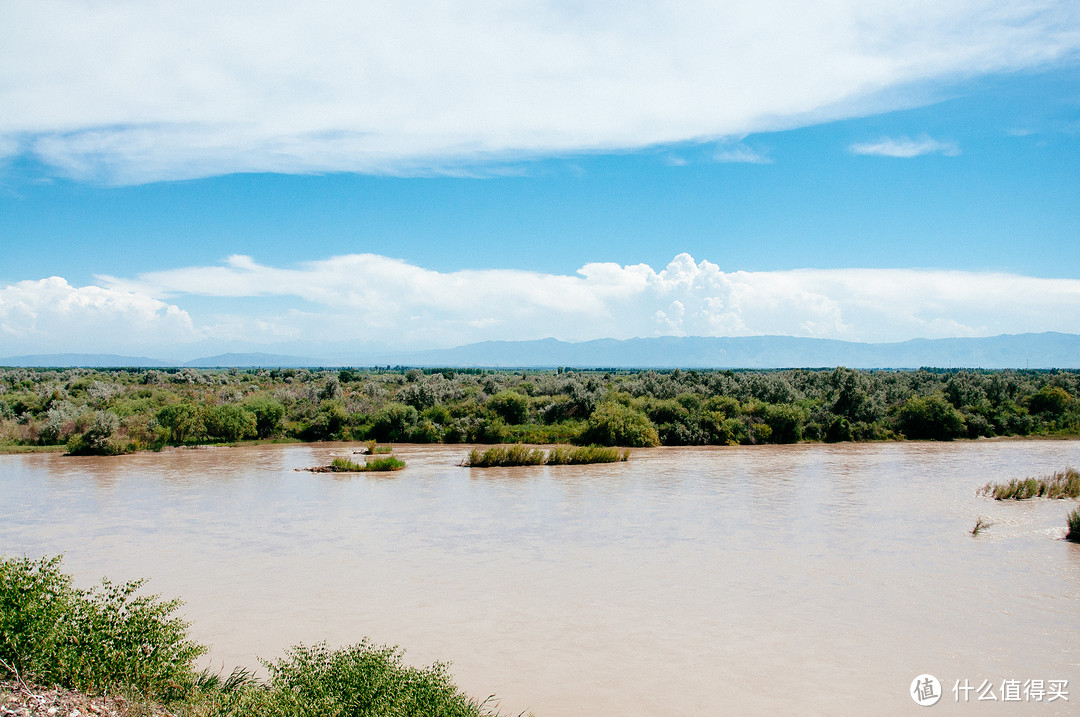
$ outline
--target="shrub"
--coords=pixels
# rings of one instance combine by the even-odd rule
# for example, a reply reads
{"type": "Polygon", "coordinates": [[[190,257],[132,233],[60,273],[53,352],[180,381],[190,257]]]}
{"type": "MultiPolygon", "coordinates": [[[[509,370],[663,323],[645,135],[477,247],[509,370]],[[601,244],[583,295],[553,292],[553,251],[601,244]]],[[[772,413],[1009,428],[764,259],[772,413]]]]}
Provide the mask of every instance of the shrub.
{"type": "Polygon", "coordinates": [[[478,717],[491,714],[484,706],[470,699],[452,683],[446,664],[436,663],[426,668],[417,668],[402,663],[403,652],[396,647],[373,644],[365,639],[362,643],[331,650],[323,642],[310,647],[302,645],[293,647],[284,658],[264,664],[270,676],[266,685],[246,685],[231,696],[224,697],[217,713],[223,717],[321,717],[332,715],[339,717],[478,717]]]}
{"type": "Polygon", "coordinates": [[[1032,413],[1043,414],[1050,418],[1054,418],[1062,415],[1070,407],[1074,400],[1072,396],[1061,387],[1046,385],[1028,398],[1028,405],[1032,413]]]}
{"type": "Polygon", "coordinates": [[[373,422],[368,432],[370,437],[379,441],[390,442],[400,442],[406,440],[409,434],[417,423],[419,414],[415,408],[401,403],[389,403],[377,412],[374,417],[373,422]]]}
{"type": "Polygon", "coordinates": [[[1080,507],[1072,509],[1074,510],[1067,516],[1067,520],[1069,531],[1066,537],[1069,540],[1076,542],[1080,542],[1080,507]]]}
{"type": "Polygon", "coordinates": [[[349,418],[343,404],[338,400],[325,400],[321,404],[310,423],[301,430],[301,435],[304,439],[320,441],[327,440],[334,440],[340,438],[349,418]]]}
{"type": "Polygon", "coordinates": [[[205,427],[203,421],[202,413],[197,405],[186,401],[166,406],[159,410],[156,415],[157,421],[166,432],[170,443],[180,444],[190,441],[202,440],[205,435],[205,427]]]}
{"type": "Polygon", "coordinates": [[[144,580],[117,584],[104,579],[100,587],[84,591],[73,586],[70,577],[60,571],[60,557],[38,559],[11,558],[0,561],[0,657],[25,678],[91,692],[126,690],[150,698],[173,699],[190,690],[195,678],[191,662],[206,650],[187,638],[187,623],[172,615],[180,606],[180,600],[160,601],[157,596],[138,594],[144,580]]]}
{"type": "Polygon", "coordinates": [[[505,390],[497,393],[488,400],[488,407],[509,424],[521,424],[527,420],[529,408],[529,401],[528,397],[517,392],[505,390]]]}
{"type": "Polygon", "coordinates": [[[851,426],[847,418],[840,416],[833,416],[829,423],[825,433],[825,442],[844,442],[853,440],[853,436],[851,426]]]}
{"type": "Polygon", "coordinates": [[[628,406],[612,402],[605,402],[596,408],[589,419],[582,437],[586,442],[609,446],[616,445],[636,447],[644,447],[660,445],[659,436],[655,427],[645,414],[628,406]]]}
{"type": "Polygon", "coordinates": [[[243,407],[233,404],[225,404],[207,408],[204,413],[203,421],[208,438],[230,442],[234,442],[257,435],[257,420],[255,416],[243,407]]]}
{"type": "Polygon", "coordinates": [[[767,404],[763,407],[761,415],[764,421],[770,428],[770,441],[776,443],[795,443],[802,439],[802,428],[807,419],[807,412],[800,407],[792,404],[767,404]]]}
{"type": "Polygon", "coordinates": [[[257,437],[261,439],[271,438],[280,434],[284,428],[285,408],[281,403],[265,397],[257,397],[244,402],[242,406],[255,417],[256,428],[255,432],[257,437]]]}
{"type": "Polygon", "coordinates": [[[909,398],[901,407],[898,416],[900,430],[910,439],[951,440],[966,433],[962,415],[947,401],[940,395],[909,398]]]}
{"type": "Polygon", "coordinates": [[[84,432],[72,436],[69,440],[67,446],[69,455],[116,455],[133,450],[135,447],[122,444],[114,435],[119,427],[119,418],[110,411],[95,411],[90,419],[90,424],[84,432]]]}

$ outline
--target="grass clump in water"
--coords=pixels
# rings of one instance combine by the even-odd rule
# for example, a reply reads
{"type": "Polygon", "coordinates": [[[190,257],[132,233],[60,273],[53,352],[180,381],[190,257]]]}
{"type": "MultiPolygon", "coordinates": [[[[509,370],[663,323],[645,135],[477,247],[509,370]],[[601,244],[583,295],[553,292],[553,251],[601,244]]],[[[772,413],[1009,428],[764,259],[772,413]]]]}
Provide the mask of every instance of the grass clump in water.
{"type": "Polygon", "coordinates": [[[495,446],[482,451],[475,448],[471,450],[462,465],[469,467],[492,467],[542,465],[546,459],[543,450],[528,447],[518,444],[510,446],[495,446]]]}
{"type": "Polygon", "coordinates": [[[1080,507],[1074,508],[1072,512],[1067,515],[1067,520],[1069,531],[1065,538],[1071,541],[1080,542],[1080,507]]]}
{"type": "Polygon", "coordinates": [[[551,449],[548,453],[546,460],[547,465],[572,465],[602,463],[611,463],[629,460],[629,450],[621,450],[615,447],[591,445],[587,446],[569,447],[559,446],[551,449]]]}
{"type": "Polygon", "coordinates": [[[980,532],[994,524],[981,516],[978,517],[974,526],[970,532],[973,537],[978,536],[980,532]]]}
{"type": "Polygon", "coordinates": [[[1039,497],[1054,499],[1073,498],[1080,497],[1080,472],[1070,467],[1063,471],[1058,471],[1046,477],[1035,478],[1011,479],[1005,483],[987,483],[979,492],[985,495],[989,495],[998,500],[1014,499],[1021,500],[1039,497]]]}
{"type": "Polygon", "coordinates": [[[341,457],[332,459],[330,467],[334,472],[360,472],[365,470],[364,464],[358,463],[347,458],[339,458],[341,457]]]}
{"type": "Polygon", "coordinates": [[[329,472],[380,472],[401,470],[406,466],[405,462],[392,456],[390,456],[371,460],[365,463],[358,463],[347,458],[334,458],[329,467],[329,472]]]}
{"type": "Polygon", "coordinates": [[[542,449],[529,448],[519,444],[512,446],[495,446],[486,450],[472,449],[462,464],[467,467],[500,467],[542,465],[571,465],[618,462],[629,460],[629,451],[616,448],[596,445],[577,447],[558,446],[545,453],[542,449]]]}

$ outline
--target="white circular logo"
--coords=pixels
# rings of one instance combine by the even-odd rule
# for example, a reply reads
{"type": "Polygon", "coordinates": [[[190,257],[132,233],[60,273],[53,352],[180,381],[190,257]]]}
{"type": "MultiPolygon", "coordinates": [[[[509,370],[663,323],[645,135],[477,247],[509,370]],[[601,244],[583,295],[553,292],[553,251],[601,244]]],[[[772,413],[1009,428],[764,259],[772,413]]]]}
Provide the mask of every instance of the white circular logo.
{"type": "Polygon", "coordinates": [[[931,706],[937,703],[941,697],[941,685],[938,679],[932,675],[928,674],[921,674],[914,679],[911,683],[909,694],[916,703],[921,706],[931,706]]]}

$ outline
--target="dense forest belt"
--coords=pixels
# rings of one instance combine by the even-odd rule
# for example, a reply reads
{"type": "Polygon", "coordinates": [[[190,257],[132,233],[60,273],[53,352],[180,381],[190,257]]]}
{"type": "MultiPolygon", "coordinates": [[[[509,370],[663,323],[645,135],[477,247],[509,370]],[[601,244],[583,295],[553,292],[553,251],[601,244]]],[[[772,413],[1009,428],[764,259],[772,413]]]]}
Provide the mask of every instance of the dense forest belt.
{"type": "Polygon", "coordinates": [[[1080,371],[1002,370],[854,370],[842,368],[816,370],[595,370],[369,369],[320,370],[304,369],[0,369],[0,447],[63,446],[72,454],[112,454],[177,445],[232,443],[248,439],[317,441],[340,440],[429,443],[573,443],[618,446],[763,444],[807,441],[938,440],[1000,436],[1080,436],[1080,371]]]}

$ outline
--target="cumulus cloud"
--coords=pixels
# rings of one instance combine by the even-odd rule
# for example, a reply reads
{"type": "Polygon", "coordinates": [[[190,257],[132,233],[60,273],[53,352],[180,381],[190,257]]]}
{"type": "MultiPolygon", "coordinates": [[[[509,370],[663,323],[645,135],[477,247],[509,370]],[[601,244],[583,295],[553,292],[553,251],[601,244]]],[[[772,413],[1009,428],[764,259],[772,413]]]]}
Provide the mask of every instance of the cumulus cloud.
{"type": "Polygon", "coordinates": [[[442,0],[295,3],[282,0],[109,3],[0,0],[0,145],[15,146],[69,176],[121,184],[247,171],[353,171],[404,174],[463,171],[497,162],[575,151],[626,148],[722,137],[803,125],[910,102],[912,88],[921,83],[1040,66],[1074,56],[1080,45],[1080,17],[1069,0],[955,0],[911,0],[902,4],[839,0],[812,3],[778,0],[565,3],[552,0],[457,2],[442,0]]]}
{"type": "Polygon", "coordinates": [[[246,256],[233,256],[221,266],[193,267],[144,274],[130,279],[101,277],[103,293],[140,298],[161,307],[166,300],[181,305],[190,296],[216,297],[217,315],[196,321],[197,335],[263,344],[289,340],[323,343],[329,341],[378,341],[403,347],[451,346],[482,340],[524,340],[552,336],[565,340],[683,335],[720,336],[775,334],[876,342],[1053,330],[1075,333],[1080,312],[1080,280],[1035,278],[1009,274],[910,269],[802,270],[765,272],[723,272],[718,265],[680,253],[665,268],[604,262],[585,265],[572,276],[512,270],[438,272],[379,255],[355,254],[308,262],[292,268],[265,266],[246,256]],[[229,312],[229,299],[265,299],[264,309],[229,312]]]}
{"type": "Polygon", "coordinates": [[[857,143],[850,145],[849,149],[853,154],[899,158],[912,158],[929,154],[941,154],[947,156],[957,156],[961,153],[958,145],[952,142],[945,142],[936,140],[924,134],[915,139],[907,137],[891,138],[883,138],[875,142],[865,143],[857,143]]]}
{"type": "Polygon", "coordinates": [[[141,293],[97,286],[75,287],[62,278],[55,277],[23,281],[0,287],[0,345],[5,346],[5,353],[18,350],[31,353],[81,351],[109,352],[136,349],[148,345],[184,343],[199,339],[201,335],[186,311],[141,293]]]}

